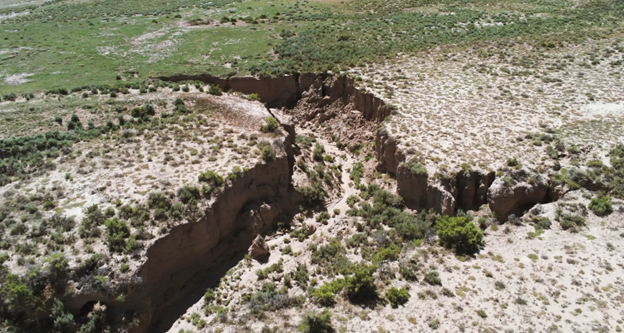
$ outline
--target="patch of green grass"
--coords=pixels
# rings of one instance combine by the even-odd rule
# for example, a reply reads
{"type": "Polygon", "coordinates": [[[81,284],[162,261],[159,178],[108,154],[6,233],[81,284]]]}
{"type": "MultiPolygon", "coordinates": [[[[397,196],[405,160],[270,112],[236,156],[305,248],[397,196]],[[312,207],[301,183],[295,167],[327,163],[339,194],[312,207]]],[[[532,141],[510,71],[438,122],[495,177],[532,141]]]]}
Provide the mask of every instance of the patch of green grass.
{"type": "Polygon", "coordinates": [[[97,83],[113,85],[116,81],[132,80],[136,74],[140,80],[152,76],[209,73],[220,76],[237,74],[278,75],[293,72],[335,70],[379,60],[400,52],[413,52],[447,44],[468,44],[484,41],[523,38],[541,48],[555,48],[565,42],[577,42],[590,38],[601,38],[603,28],[617,27],[624,12],[622,1],[594,2],[572,7],[563,2],[538,3],[526,0],[492,2],[488,0],[462,2],[451,0],[433,3],[424,0],[391,2],[374,0],[362,0],[343,5],[326,2],[298,2],[290,0],[282,2],[226,0],[208,1],[181,0],[140,2],[117,0],[98,0],[96,6],[79,2],[54,2],[0,10],[3,14],[29,8],[30,14],[3,20],[0,50],[9,50],[0,57],[0,69],[5,75],[32,74],[26,83],[14,86],[0,86],[0,93],[38,91],[54,88],[70,88],[97,83]],[[481,25],[485,20],[503,24],[481,25]]]}

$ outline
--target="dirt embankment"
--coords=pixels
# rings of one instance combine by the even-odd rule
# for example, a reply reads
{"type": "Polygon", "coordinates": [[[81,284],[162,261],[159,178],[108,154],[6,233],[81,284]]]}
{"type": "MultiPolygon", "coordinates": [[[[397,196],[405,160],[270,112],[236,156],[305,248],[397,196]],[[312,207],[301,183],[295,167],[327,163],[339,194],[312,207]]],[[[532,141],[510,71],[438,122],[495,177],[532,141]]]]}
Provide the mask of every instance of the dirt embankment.
{"type": "Polygon", "coordinates": [[[160,331],[179,303],[196,291],[208,280],[219,280],[225,270],[229,269],[232,259],[242,258],[255,237],[272,229],[279,219],[289,219],[297,212],[298,204],[303,198],[292,187],[293,150],[294,136],[288,135],[274,139],[272,144],[276,157],[267,162],[260,162],[232,180],[228,180],[222,192],[218,194],[201,219],[176,226],[149,246],[142,264],[132,281],[127,281],[125,300],[120,301],[96,288],[81,284],[79,290],[64,299],[67,308],[75,312],[83,312],[98,301],[107,306],[116,323],[129,323],[134,316],[140,324],[132,328],[132,332],[153,332],[160,331]]]}

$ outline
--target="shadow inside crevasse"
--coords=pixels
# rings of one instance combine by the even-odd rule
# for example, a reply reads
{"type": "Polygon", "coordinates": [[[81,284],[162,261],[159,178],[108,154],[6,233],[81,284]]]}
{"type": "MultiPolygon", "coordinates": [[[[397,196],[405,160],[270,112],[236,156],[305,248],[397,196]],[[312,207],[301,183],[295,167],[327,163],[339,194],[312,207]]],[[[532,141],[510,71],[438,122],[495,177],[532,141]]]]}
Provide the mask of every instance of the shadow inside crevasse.
{"type": "Polygon", "coordinates": [[[244,257],[246,253],[246,249],[237,251],[228,259],[227,259],[220,265],[211,268],[207,271],[198,273],[187,282],[178,292],[186,295],[165,309],[158,312],[158,317],[153,319],[147,332],[160,333],[167,332],[182,315],[193,305],[202,299],[207,288],[216,288],[219,284],[220,280],[229,270],[237,265],[244,257]]]}

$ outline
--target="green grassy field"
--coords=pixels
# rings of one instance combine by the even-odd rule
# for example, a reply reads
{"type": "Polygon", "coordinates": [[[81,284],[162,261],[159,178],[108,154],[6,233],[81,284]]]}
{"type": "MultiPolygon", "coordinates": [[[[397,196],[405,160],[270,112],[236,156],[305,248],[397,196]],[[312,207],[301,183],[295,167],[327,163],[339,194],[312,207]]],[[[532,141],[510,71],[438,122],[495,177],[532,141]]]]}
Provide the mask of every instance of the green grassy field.
{"type": "Polygon", "coordinates": [[[482,41],[507,39],[537,43],[546,47],[555,47],[562,43],[609,36],[611,29],[621,29],[624,16],[624,1],[596,1],[586,2],[530,0],[445,0],[441,1],[419,0],[386,1],[374,0],[356,0],[349,2],[336,2],[229,0],[203,1],[178,0],[132,1],[113,0],[73,1],[56,0],[42,4],[0,7],[0,16],[16,12],[28,14],[3,19],[0,26],[0,94],[32,92],[97,84],[115,84],[117,79],[133,81],[159,75],[212,73],[221,76],[253,74],[260,75],[280,75],[297,71],[339,70],[352,66],[381,60],[398,52],[411,52],[446,44],[468,44],[482,41]]]}

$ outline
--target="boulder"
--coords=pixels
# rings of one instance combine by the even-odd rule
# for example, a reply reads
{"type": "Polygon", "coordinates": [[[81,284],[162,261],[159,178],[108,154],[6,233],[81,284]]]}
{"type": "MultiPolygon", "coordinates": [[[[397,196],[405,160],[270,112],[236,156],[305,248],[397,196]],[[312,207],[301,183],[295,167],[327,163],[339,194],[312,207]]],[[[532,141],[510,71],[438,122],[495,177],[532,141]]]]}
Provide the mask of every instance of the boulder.
{"type": "Polygon", "coordinates": [[[488,199],[490,209],[495,213],[496,217],[499,221],[507,221],[508,216],[513,213],[519,216],[523,215],[523,211],[529,209],[536,204],[550,201],[549,196],[550,188],[546,182],[539,182],[535,181],[531,183],[527,181],[523,180],[513,184],[513,180],[507,177],[498,177],[488,190],[488,199]]]}
{"type": "Polygon", "coordinates": [[[265,256],[270,253],[270,248],[262,235],[258,234],[254,240],[249,248],[248,253],[252,258],[256,259],[261,258],[265,256]]]}

